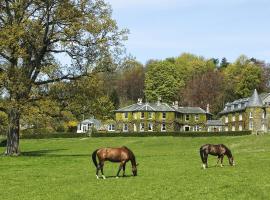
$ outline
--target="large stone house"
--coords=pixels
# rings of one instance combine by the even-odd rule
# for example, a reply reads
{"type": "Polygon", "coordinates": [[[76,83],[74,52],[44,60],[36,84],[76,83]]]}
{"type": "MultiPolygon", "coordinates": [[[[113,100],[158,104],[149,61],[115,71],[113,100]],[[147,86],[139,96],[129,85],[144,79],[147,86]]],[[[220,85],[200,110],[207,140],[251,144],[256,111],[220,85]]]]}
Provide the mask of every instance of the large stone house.
{"type": "Polygon", "coordinates": [[[255,89],[252,96],[248,98],[239,99],[232,102],[226,103],[224,109],[219,114],[223,123],[225,124],[225,131],[235,131],[250,130],[254,133],[261,132],[266,132],[270,129],[269,125],[270,125],[269,121],[270,119],[269,115],[270,113],[270,93],[259,95],[256,89],[255,89]]]}
{"type": "Polygon", "coordinates": [[[161,132],[184,131],[207,131],[206,124],[207,120],[211,118],[211,114],[202,109],[198,107],[179,107],[177,101],[173,105],[169,105],[166,103],[164,103],[159,100],[155,103],[143,103],[142,99],[138,99],[138,102],[123,108],[121,108],[115,111],[115,124],[108,125],[108,131],[133,132],[161,132]]]}

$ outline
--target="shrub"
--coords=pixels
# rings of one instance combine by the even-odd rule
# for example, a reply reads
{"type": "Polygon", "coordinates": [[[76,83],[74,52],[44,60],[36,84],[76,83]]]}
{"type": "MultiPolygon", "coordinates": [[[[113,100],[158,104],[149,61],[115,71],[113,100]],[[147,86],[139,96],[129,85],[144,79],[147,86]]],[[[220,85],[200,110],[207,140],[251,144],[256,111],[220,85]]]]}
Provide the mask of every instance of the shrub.
{"type": "Polygon", "coordinates": [[[83,133],[52,133],[50,134],[25,134],[20,136],[21,139],[39,139],[56,138],[72,138],[83,137],[87,137],[87,134],[83,133]]]}
{"type": "Polygon", "coordinates": [[[91,137],[139,137],[158,136],[165,136],[184,137],[202,137],[221,136],[235,136],[250,135],[251,133],[251,131],[235,131],[233,132],[129,132],[125,133],[121,132],[105,132],[107,133],[96,132],[92,133],[91,137]]]}

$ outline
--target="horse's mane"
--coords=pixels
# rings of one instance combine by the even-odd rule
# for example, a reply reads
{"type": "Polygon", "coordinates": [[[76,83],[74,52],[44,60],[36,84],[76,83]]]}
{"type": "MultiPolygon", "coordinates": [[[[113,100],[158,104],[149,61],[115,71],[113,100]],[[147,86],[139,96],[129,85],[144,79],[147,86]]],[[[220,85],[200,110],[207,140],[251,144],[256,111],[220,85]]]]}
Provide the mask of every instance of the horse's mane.
{"type": "Polygon", "coordinates": [[[232,155],[231,151],[228,147],[223,144],[221,145],[226,149],[226,153],[228,157],[232,157],[232,155]]]}
{"type": "Polygon", "coordinates": [[[136,165],[135,155],[134,154],[128,147],[124,146],[121,148],[126,148],[124,149],[128,150],[128,152],[131,162],[134,162],[136,165]]]}

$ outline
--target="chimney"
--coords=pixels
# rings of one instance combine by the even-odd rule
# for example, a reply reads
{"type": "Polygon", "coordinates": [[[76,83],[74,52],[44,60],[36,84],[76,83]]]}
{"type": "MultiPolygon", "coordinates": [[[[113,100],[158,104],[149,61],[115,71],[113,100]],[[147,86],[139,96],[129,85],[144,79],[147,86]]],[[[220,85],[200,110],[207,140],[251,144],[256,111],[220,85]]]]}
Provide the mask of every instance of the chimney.
{"type": "Polygon", "coordinates": [[[206,111],[208,113],[210,113],[209,104],[207,104],[206,111]]]}
{"type": "Polygon", "coordinates": [[[179,106],[178,101],[174,101],[176,102],[173,102],[173,107],[176,109],[178,109],[179,106]]]}
{"type": "Polygon", "coordinates": [[[161,97],[158,97],[157,106],[160,106],[161,101],[161,97]]]}
{"type": "Polygon", "coordinates": [[[142,98],[138,98],[137,104],[140,105],[142,105],[142,98]]]}

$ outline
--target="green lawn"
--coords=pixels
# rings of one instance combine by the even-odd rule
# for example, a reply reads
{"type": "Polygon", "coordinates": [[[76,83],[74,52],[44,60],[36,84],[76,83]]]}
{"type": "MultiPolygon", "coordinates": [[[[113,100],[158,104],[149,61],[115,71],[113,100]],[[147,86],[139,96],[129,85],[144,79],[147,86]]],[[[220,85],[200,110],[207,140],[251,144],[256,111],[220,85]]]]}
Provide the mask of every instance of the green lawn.
{"type": "MultiPolygon", "coordinates": [[[[21,150],[25,152],[23,156],[17,157],[0,157],[0,199],[23,200],[37,200],[41,199],[52,200],[62,199],[67,200],[87,199],[91,200],[96,199],[102,200],[109,199],[196,199],[270,199],[270,135],[264,136],[216,137],[203,138],[161,137],[126,138],[90,138],[25,140],[21,140],[21,150]],[[130,176],[118,179],[114,178],[118,168],[118,164],[112,163],[105,163],[104,174],[109,177],[105,180],[101,179],[97,180],[95,176],[95,168],[89,157],[93,150],[100,147],[115,147],[125,145],[132,149],[136,156],[139,164],[137,177],[130,176]],[[236,167],[228,166],[228,159],[224,159],[225,167],[215,167],[216,157],[209,157],[209,169],[201,170],[201,162],[198,151],[200,146],[206,143],[224,143],[231,149],[236,161],[236,167]]],[[[131,175],[131,166],[127,164],[127,175],[131,175]]],[[[4,148],[0,147],[0,151],[4,152],[4,148]]]]}

